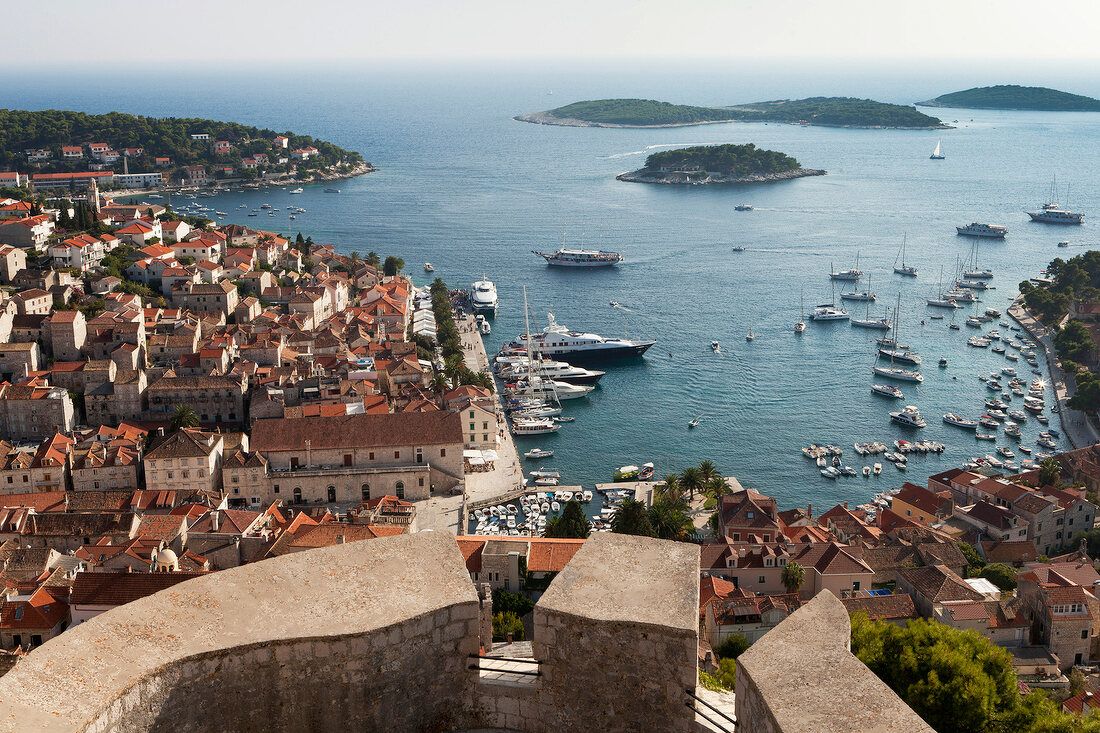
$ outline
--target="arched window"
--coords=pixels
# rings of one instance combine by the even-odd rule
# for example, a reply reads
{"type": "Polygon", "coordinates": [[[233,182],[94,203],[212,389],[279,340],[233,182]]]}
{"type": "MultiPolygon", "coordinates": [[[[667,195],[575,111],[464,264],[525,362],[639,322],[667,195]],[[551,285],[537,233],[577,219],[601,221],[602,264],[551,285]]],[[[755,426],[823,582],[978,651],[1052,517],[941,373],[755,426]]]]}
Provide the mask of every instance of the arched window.
{"type": "Polygon", "coordinates": [[[336,491],[335,487],[330,486],[327,491],[328,499],[330,503],[336,502],[336,491]]]}
{"type": "Polygon", "coordinates": [[[365,483],[361,486],[362,498],[363,501],[367,501],[371,498],[370,495],[370,489],[369,484],[365,483]]]}
{"type": "Polygon", "coordinates": [[[398,499],[404,499],[404,483],[401,481],[397,481],[395,488],[395,492],[398,499]]]}
{"type": "Polygon", "coordinates": [[[296,504],[302,504],[302,492],[301,488],[296,487],[293,491],[293,502],[296,504]]]}

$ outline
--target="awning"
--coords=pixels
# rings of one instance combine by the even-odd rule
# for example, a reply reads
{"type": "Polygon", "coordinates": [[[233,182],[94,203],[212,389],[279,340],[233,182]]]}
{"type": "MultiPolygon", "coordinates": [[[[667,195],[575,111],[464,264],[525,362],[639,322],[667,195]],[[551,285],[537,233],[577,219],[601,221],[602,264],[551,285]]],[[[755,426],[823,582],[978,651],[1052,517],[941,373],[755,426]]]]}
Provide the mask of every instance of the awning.
{"type": "Polygon", "coordinates": [[[494,462],[500,459],[496,451],[491,449],[481,451],[481,455],[486,462],[494,462]]]}
{"type": "Polygon", "coordinates": [[[485,460],[480,457],[473,457],[465,459],[465,460],[469,465],[474,466],[485,465],[485,460]]]}
{"type": "Polygon", "coordinates": [[[463,458],[468,459],[476,457],[480,458],[482,456],[482,452],[478,450],[470,450],[468,449],[463,451],[463,458]]]}

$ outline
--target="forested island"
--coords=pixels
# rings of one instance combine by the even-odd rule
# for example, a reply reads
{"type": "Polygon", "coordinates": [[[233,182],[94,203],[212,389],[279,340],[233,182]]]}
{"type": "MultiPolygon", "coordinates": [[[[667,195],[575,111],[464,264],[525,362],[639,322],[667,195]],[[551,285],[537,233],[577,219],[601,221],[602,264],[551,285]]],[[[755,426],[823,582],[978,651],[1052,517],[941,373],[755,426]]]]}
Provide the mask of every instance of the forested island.
{"type": "Polygon", "coordinates": [[[986,109],[1049,111],[1100,111],[1100,100],[1044,87],[1031,87],[1015,85],[1000,85],[975,88],[947,94],[917,104],[922,106],[986,109]]]}
{"type": "Polygon", "coordinates": [[[98,170],[122,172],[125,164],[130,173],[161,170],[171,178],[186,176],[185,167],[201,165],[209,179],[225,177],[252,179],[295,171],[299,178],[351,175],[371,169],[360,154],[309,136],[239,124],[196,118],[155,118],[114,112],[96,115],[72,111],[30,111],[0,109],[0,169],[52,173],[98,170]]]}
{"type": "Polygon", "coordinates": [[[930,129],[946,127],[939,119],[922,113],[913,107],[847,97],[813,97],[799,100],[778,100],[720,107],[704,107],[672,104],[655,100],[633,99],[609,99],[582,101],[544,112],[515,116],[515,120],[550,125],[606,127],[671,127],[726,122],[778,122],[809,125],[869,128],[930,129]]]}
{"type": "Polygon", "coordinates": [[[750,143],[743,145],[730,144],[697,146],[654,153],[648,156],[644,168],[617,176],[618,180],[632,182],[685,185],[726,184],[768,182],[826,174],[823,170],[804,169],[796,159],[781,152],[761,149],[750,143]]]}

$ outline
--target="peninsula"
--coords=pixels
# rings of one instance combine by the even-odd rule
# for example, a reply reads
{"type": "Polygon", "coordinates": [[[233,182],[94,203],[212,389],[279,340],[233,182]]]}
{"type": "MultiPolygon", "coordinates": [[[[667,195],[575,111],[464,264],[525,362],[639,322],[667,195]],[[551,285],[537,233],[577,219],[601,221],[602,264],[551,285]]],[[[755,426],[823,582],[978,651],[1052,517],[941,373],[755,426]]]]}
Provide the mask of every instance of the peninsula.
{"type": "Polygon", "coordinates": [[[984,109],[1050,111],[1100,111],[1100,100],[1044,87],[1028,87],[1016,85],[999,85],[996,86],[973,88],[939,96],[933,99],[916,103],[921,106],[984,109]]]}
{"type": "Polygon", "coordinates": [[[617,176],[618,180],[632,182],[681,185],[705,185],[771,182],[809,176],[825,175],[825,170],[803,169],[797,160],[781,152],[761,149],[750,143],[745,145],[728,144],[707,146],[697,146],[655,153],[648,156],[644,168],[617,176]]]}
{"type": "Polygon", "coordinates": [[[797,100],[778,100],[720,107],[703,107],[640,99],[609,99],[582,101],[547,111],[516,116],[516,120],[540,124],[587,127],[670,127],[729,122],[778,122],[807,125],[862,128],[933,129],[946,127],[939,119],[922,113],[913,107],[847,97],[814,97],[797,100]]]}
{"type": "Polygon", "coordinates": [[[33,180],[52,181],[66,177],[100,176],[107,188],[142,188],[170,184],[192,185],[226,181],[269,181],[291,177],[300,180],[346,178],[375,170],[360,154],[308,136],[234,123],[195,118],[158,118],[116,113],[94,115],[81,112],[50,110],[44,111],[0,110],[0,170],[15,171],[30,169],[33,180]]]}

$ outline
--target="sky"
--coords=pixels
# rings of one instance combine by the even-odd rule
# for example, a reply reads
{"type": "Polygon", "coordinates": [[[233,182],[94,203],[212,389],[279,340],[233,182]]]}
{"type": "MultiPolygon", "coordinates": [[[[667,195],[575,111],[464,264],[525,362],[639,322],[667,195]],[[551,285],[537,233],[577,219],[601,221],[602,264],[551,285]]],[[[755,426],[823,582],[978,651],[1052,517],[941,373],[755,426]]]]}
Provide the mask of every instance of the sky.
{"type": "Polygon", "coordinates": [[[10,65],[43,68],[75,63],[215,64],[221,61],[258,62],[400,59],[720,58],[785,59],[789,58],[931,60],[958,59],[1030,59],[1066,62],[1099,60],[1100,1],[1094,0],[786,0],[343,0],[108,0],[51,0],[25,5],[18,25],[47,32],[8,34],[4,51],[10,65]],[[104,45],[94,37],[109,25],[111,41],[104,45]]]}

